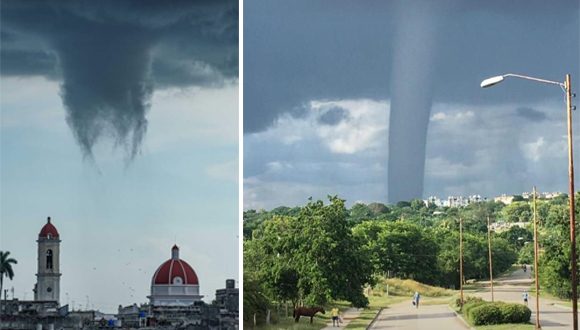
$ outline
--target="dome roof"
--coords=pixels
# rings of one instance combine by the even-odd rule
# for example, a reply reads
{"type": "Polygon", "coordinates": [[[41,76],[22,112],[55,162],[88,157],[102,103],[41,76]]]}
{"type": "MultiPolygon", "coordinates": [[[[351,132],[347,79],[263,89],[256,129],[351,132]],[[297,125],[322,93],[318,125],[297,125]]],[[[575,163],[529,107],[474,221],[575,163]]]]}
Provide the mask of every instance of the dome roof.
{"type": "Polygon", "coordinates": [[[51,222],[51,218],[49,216],[47,219],[47,223],[44,225],[39,234],[39,238],[58,238],[59,234],[56,228],[51,222]]]}
{"type": "Polygon", "coordinates": [[[172,249],[172,258],[166,261],[158,268],[153,277],[152,282],[154,286],[159,284],[164,285],[173,284],[180,285],[199,285],[198,277],[192,267],[188,263],[183,260],[179,259],[179,249],[175,244],[172,249]]]}

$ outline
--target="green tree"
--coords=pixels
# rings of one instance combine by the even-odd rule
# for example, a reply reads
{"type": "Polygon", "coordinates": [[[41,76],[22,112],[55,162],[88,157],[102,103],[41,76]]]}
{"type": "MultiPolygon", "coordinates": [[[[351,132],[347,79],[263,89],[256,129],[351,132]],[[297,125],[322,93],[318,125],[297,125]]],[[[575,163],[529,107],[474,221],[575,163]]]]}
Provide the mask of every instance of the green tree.
{"type": "Polygon", "coordinates": [[[519,250],[518,263],[523,264],[533,264],[534,262],[534,246],[533,242],[526,242],[529,244],[526,244],[519,250]]]}
{"type": "Polygon", "coordinates": [[[299,295],[297,282],[299,277],[297,267],[293,262],[294,254],[298,247],[295,236],[296,230],[296,218],[285,216],[274,216],[255,231],[254,239],[244,242],[244,267],[246,271],[251,271],[263,286],[265,292],[278,301],[291,301],[296,305],[299,295]]]}
{"type": "Polygon", "coordinates": [[[261,285],[259,280],[250,272],[244,271],[244,278],[243,293],[244,297],[243,306],[244,316],[243,320],[244,324],[244,328],[251,328],[253,325],[255,314],[257,323],[264,323],[267,314],[267,310],[270,309],[271,304],[261,285]]]}
{"type": "Polygon", "coordinates": [[[438,247],[434,240],[416,224],[400,221],[394,222],[364,222],[353,228],[354,236],[363,242],[363,248],[370,257],[375,273],[399,277],[410,278],[426,283],[434,283],[436,276],[436,269],[432,267],[425,267],[425,265],[432,265],[436,263],[436,259],[438,247]]]}
{"type": "Polygon", "coordinates": [[[297,216],[275,216],[265,222],[254,231],[253,240],[244,242],[244,268],[253,272],[266,289],[267,293],[278,301],[291,300],[301,300],[309,305],[321,305],[332,299],[348,300],[358,307],[364,306],[369,302],[363,294],[363,287],[372,282],[372,266],[359,241],[353,235],[347,217],[347,211],[342,200],[337,197],[329,197],[331,203],[326,205],[321,201],[311,201],[301,209],[297,216]]]}
{"type": "Polygon", "coordinates": [[[376,202],[368,204],[368,206],[372,213],[374,217],[379,217],[379,216],[390,212],[390,210],[386,205],[382,203],[377,203],[376,202]]]}
{"type": "Polygon", "coordinates": [[[540,256],[540,280],[544,288],[551,293],[563,299],[571,299],[571,287],[570,280],[571,276],[570,263],[570,242],[568,229],[566,225],[552,228],[542,242],[543,252],[540,256]]]}
{"type": "Polygon", "coordinates": [[[0,251],[0,296],[3,292],[3,281],[5,276],[10,280],[12,280],[14,276],[14,271],[12,266],[13,264],[17,264],[17,260],[14,259],[9,257],[10,253],[9,251],[0,251]]]}
{"type": "MultiPolygon", "coordinates": [[[[455,230],[450,230],[444,227],[439,227],[434,231],[435,239],[439,242],[439,252],[437,258],[438,276],[438,284],[446,286],[452,285],[456,287],[459,285],[459,232],[455,230]]],[[[477,233],[464,232],[463,241],[464,252],[463,256],[464,260],[464,275],[465,279],[485,279],[489,277],[489,264],[487,236],[477,233]]],[[[495,274],[501,273],[508,269],[517,259],[517,254],[504,238],[493,237],[492,242],[492,252],[494,265],[493,269],[495,274]]]]}
{"type": "Polygon", "coordinates": [[[504,219],[508,222],[526,222],[531,221],[532,217],[532,210],[530,204],[527,202],[513,202],[506,206],[503,210],[503,215],[504,219]]]}
{"type": "Polygon", "coordinates": [[[497,234],[497,236],[506,239],[513,248],[518,251],[523,247],[525,243],[533,241],[533,233],[530,227],[523,228],[516,226],[512,226],[507,230],[497,234]]]}
{"type": "Polygon", "coordinates": [[[360,222],[365,220],[369,220],[375,217],[375,216],[372,210],[366,204],[360,203],[355,203],[351,208],[349,212],[349,218],[352,222],[356,223],[360,223],[360,222]]]}
{"type": "Polygon", "coordinates": [[[335,196],[329,198],[330,204],[326,205],[321,201],[309,202],[301,211],[296,220],[298,230],[295,234],[297,245],[294,262],[298,267],[300,277],[298,284],[301,296],[308,304],[324,304],[330,299],[340,299],[349,301],[356,307],[366,306],[369,302],[363,294],[363,287],[367,284],[372,283],[372,266],[369,261],[369,256],[365,254],[358,241],[353,237],[352,232],[346,218],[347,212],[342,199],[335,196]]]}
{"type": "Polygon", "coordinates": [[[383,271],[382,265],[383,251],[379,241],[379,235],[386,230],[387,222],[371,221],[365,221],[352,228],[353,235],[358,241],[364,254],[367,255],[370,262],[373,268],[373,273],[378,274],[382,273],[383,271]]]}
{"type": "MultiPolygon", "coordinates": [[[[494,276],[502,273],[509,269],[518,259],[518,254],[514,248],[506,239],[499,237],[494,237],[492,233],[492,246],[493,268],[493,272],[494,276]]],[[[486,266],[488,270],[489,264],[490,262],[486,261],[486,266]]]]}
{"type": "Polygon", "coordinates": [[[561,298],[566,299],[571,298],[571,285],[570,280],[571,276],[570,257],[569,214],[568,199],[561,198],[550,201],[550,206],[547,217],[544,222],[540,237],[540,245],[542,249],[539,262],[540,281],[547,291],[561,298]]]}

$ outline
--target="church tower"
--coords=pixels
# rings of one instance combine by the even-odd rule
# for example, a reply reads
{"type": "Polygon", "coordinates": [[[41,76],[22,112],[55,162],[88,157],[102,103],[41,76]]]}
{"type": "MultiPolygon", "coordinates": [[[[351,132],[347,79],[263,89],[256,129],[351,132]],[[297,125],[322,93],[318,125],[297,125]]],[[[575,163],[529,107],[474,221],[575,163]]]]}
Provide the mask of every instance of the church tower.
{"type": "Polygon", "coordinates": [[[37,282],[34,289],[35,301],[55,301],[59,302],[60,286],[60,277],[61,277],[59,260],[60,250],[60,239],[59,234],[56,228],[51,222],[51,218],[48,217],[47,222],[40,231],[37,242],[38,244],[38,261],[37,282]]]}

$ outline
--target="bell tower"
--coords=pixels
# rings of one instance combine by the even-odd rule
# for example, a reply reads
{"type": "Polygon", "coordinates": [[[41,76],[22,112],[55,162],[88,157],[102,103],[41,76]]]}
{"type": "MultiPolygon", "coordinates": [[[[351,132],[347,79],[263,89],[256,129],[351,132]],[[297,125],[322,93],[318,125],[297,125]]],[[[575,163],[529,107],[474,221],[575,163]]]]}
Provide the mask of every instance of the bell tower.
{"type": "Polygon", "coordinates": [[[40,231],[37,242],[38,244],[38,255],[37,282],[34,289],[35,301],[55,301],[59,302],[60,286],[60,279],[61,275],[60,270],[60,239],[59,234],[56,228],[51,222],[51,218],[47,217],[47,222],[40,231]]]}

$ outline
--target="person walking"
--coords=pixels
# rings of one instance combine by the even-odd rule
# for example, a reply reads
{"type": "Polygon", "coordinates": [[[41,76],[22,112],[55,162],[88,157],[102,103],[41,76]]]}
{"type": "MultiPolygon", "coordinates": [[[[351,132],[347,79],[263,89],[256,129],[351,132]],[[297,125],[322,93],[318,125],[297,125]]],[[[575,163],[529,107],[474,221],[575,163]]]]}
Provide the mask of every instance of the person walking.
{"type": "Polygon", "coordinates": [[[335,307],[333,309],[332,307],[331,313],[333,325],[333,327],[336,326],[340,326],[339,323],[339,309],[335,307]]]}
{"type": "Polygon", "coordinates": [[[413,303],[416,309],[420,308],[419,307],[420,298],[420,294],[416,291],[414,294],[413,299],[413,303]]]}
{"type": "Polygon", "coordinates": [[[528,291],[524,291],[524,293],[522,295],[524,302],[525,305],[528,306],[528,296],[529,296],[527,292],[528,291]]]}

